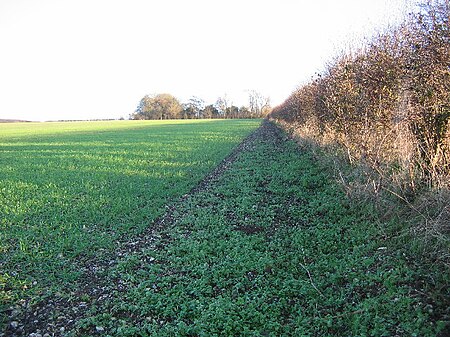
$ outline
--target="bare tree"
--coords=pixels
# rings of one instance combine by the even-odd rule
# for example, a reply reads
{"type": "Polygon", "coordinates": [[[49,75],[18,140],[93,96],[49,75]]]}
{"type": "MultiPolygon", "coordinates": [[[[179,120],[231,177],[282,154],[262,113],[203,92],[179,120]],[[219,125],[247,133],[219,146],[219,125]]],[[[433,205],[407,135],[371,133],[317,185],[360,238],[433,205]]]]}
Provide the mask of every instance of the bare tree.
{"type": "Polygon", "coordinates": [[[194,96],[192,97],[191,97],[187,103],[183,104],[183,112],[184,118],[197,118],[195,119],[203,118],[203,114],[205,107],[205,101],[198,97],[194,96]]]}
{"type": "Polygon", "coordinates": [[[248,91],[249,95],[249,109],[251,113],[252,117],[263,117],[267,115],[270,111],[270,98],[263,95],[257,91],[255,90],[250,90],[248,91]]]}
{"type": "Polygon", "coordinates": [[[221,116],[222,117],[226,118],[227,117],[227,113],[232,105],[232,103],[230,99],[228,98],[226,94],[223,96],[218,98],[215,104],[214,104],[216,108],[219,112],[221,116]]]}

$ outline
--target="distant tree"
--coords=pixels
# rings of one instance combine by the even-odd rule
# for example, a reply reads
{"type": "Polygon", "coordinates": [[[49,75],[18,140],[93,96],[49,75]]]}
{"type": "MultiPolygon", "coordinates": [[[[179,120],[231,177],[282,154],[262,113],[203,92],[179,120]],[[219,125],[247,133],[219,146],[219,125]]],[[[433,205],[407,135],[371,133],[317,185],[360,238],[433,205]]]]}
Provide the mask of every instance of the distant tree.
{"type": "Polygon", "coordinates": [[[183,103],[182,106],[182,111],[180,115],[180,118],[183,119],[190,119],[194,118],[195,112],[192,106],[188,103],[183,103]]]}
{"type": "Polygon", "coordinates": [[[146,107],[146,102],[149,98],[148,94],[147,96],[146,94],[140,101],[134,113],[130,115],[130,119],[138,120],[145,119],[144,113],[145,105],[146,107]]]}
{"type": "Polygon", "coordinates": [[[190,118],[188,119],[197,118],[195,119],[203,118],[203,113],[205,108],[205,104],[204,100],[198,97],[194,96],[192,97],[191,97],[187,103],[183,104],[183,113],[182,111],[183,118],[190,118]]]}
{"type": "Polygon", "coordinates": [[[250,90],[249,93],[249,109],[251,113],[251,117],[264,117],[269,113],[271,109],[270,104],[270,98],[264,96],[260,93],[254,90],[250,90]]]}
{"type": "Polygon", "coordinates": [[[181,104],[179,102],[175,97],[169,94],[156,94],[158,95],[151,96],[147,95],[143,97],[139,103],[138,107],[136,108],[135,113],[131,115],[131,119],[145,120],[146,119],[172,119],[179,118],[182,110],[181,104]]]}
{"type": "Polygon", "coordinates": [[[251,113],[248,107],[244,106],[241,106],[239,109],[239,118],[247,118],[251,117],[251,113]]]}
{"type": "Polygon", "coordinates": [[[233,104],[232,103],[228,98],[226,94],[223,96],[218,98],[215,104],[214,105],[218,111],[221,118],[227,118],[227,112],[231,106],[233,104]]]}
{"type": "Polygon", "coordinates": [[[169,94],[146,95],[140,101],[134,113],[130,115],[130,119],[140,120],[147,119],[175,119],[179,118],[188,119],[213,118],[252,118],[265,117],[270,111],[270,99],[253,90],[249,92],[249,106],[236,107],[226,94],[218,98],[214,104],[206,105],[204,100],[193,95],[187,102],[182,104],[173,96],[169,94]]]}
{"type": "Polygon", "coordinates": [[[206,118],[218,118],[220,115],[219,111],[215,106],[211,104],[211,105],[206,106],[203,111],[203,117],[206,118]]]}
{"type": "Polygon", "coordinates": [[[239,118],[239,108],[237,106],[231,105],[230,107],[226,108],[226,117],[229,118],[239,118]]]}

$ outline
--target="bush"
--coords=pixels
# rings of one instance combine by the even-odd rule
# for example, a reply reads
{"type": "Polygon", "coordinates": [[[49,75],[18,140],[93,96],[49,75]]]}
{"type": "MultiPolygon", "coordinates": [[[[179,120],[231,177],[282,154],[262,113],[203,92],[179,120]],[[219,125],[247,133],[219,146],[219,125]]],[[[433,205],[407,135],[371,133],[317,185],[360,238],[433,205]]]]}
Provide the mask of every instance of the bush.
{"type": "MultiPolygon", "coordinates": [[[[420,11],[411,15],[402,25],[379,35],[357,51],[343,53],[332,62],[323,73],[312,79],[310,83],[299,88],[281,105],[275,108],[269,117],[295,130],[298,135],[310,138],[323,145],[332,143],[344,148],[350,162],[366,167],[365,175],[373,192],[388,191],[399,198],[417,212],[419,208],[413,204],[431,193],[441,193],[450,189],[450,33],[449,18],[450,8],[448,0],[430,0],[420,5],[420,11]]],[[[442,223],[441,231],[449,231],[448,224],[442,223]]]]}
{"type": "Polygon", "coordinates": [[[399,165],[407,172],[414,171],[414,175],[409,175],[413,188],[418,182],[433,187],[448,186],[449,167],[450,73],[450,51],[449,1],[441,0],[426,3],[423,12],[413,15],[410,21],[403,24],[400,28],[378,36],[371,43],[352,54],[348,53],[337,58],[326,71],[311,82],[295,91],[287,101],[272,112],[272,118],[303,126],[314,126],[316,137],[320,138],[332,134],[332,138],[348,149],[350,157],[363,158],[378,170],[386,164],[390,169],[393,164],[399,165]]]}

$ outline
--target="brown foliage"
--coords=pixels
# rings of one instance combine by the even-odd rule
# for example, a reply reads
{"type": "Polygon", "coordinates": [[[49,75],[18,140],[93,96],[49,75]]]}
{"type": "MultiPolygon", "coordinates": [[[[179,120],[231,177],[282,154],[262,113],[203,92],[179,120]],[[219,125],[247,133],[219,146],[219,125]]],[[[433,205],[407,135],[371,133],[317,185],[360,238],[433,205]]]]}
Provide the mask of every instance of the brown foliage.
{"type": "MultiPolygon", "coordinates": [[[[351,163],[358,163],[356,172],[360,172],[361,181],[346,186],[346,190],[354,194],[371,192],[371,196],[378,206],[389,212],[385,206],[390,203],[389,198],[380,199],[380,194],[394,196],[410,210],[410,216],[404,217],[406,221],[417,224],[410,230],[422,233],[441,233],[431,237],[448,237],[444,241],[448,243],[449,224],[450,184],[450,51],[449,0],[428,0],[421,8],[420,12],[412,15],[400,27],[379,35],[364,47],[353,53],[344,53],[333,61],[323,73],[314,78],[310,83],[299,88],[281,105],[273,109],[269,117],[293,129],[300,137],[309,138],[322,145],[335,144],[345,149],[351,163]],[[424,209],[434,211],[426,213],[424,209]]],[[[345,178],[340,175],[340,179],[345,183],[345,178]]]]}
{"type": "Polygon", "coordinates": [[[361,159],[384,176],[393,169],[401,171],[408,180],[409,187],[414,190],[419,186],[438,187],[449,187],[450,161],[449,123],[450,119],[450,47],[449,0],[427,1],[421,13],[414,15],[399,28],[380,35],[369,44],[356,52],[343,54],[334,61],[323,74],[319,75],[308,84],[299,88],[280,106],[274,109],[270,117],[295,125],[299,128],[306,127],[320,140],[331,140],[345,146],[351,160],[361,159]]]}

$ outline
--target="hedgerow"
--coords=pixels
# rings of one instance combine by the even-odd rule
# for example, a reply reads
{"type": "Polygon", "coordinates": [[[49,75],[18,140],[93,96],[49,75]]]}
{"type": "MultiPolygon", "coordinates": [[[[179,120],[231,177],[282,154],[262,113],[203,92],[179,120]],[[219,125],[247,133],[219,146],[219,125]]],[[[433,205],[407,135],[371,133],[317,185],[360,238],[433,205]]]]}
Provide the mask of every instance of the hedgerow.
{"type": "Polygon", "coordinates": [[[449,19],[450,7],[448,0],[430,0],[424,3],[399,26],[379,34],[358,50],[343,53],[327,66],[326,70],[312,79],[309,83],[300,87],[282,104],[274,109],[269,117],[290,128],[298,135],[323,145],[337,144],[344,152],[349,162],[359,167],[365,182],[357,187],[359,194],[362,189],[379,199],[383,194],[393,196],[410,209],[409,219],[417,224],[414,230],[425,231],[441,238],[449,230],[450,218],[450,130],[450,33],[449,19]]]}

